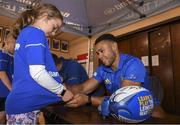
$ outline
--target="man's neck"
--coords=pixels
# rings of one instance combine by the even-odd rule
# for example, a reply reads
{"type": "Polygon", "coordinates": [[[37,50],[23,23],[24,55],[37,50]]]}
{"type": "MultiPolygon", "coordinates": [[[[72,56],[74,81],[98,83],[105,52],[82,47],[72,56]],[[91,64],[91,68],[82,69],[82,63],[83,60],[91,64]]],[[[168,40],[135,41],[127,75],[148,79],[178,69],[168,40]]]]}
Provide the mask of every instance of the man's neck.
{"type": "Polygon", "coordinates": [[[120,59],[119,55],[118,55],[115,60],[111,67],[112,67],[112,68],[115,72],[118,68],[119,63],[120,59]]]}

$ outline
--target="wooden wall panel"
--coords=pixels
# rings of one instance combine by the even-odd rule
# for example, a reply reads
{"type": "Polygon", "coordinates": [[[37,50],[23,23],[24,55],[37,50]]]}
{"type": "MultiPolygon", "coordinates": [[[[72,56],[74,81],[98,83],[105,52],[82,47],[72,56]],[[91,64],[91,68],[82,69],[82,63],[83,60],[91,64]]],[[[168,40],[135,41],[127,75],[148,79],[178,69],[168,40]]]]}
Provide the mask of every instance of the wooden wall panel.
{"type": "MultiPolygon", "coordinates": [[[[119,40],[118,45],[119,51],[127,54],[130,54],[139,58],[140,60],[141,58],[141,57],[145,56],[149,56],[148,43],[148,39],[147,32],[141,32],[143,33],[139,33],[131,36],[123,40],[119,40]]],[[[149,67],[146,67],[148,71],[149,71],[149,67]]]]}
{"type": "MultiPolygon", "coordinates": [[[[160,80],[162,84],[164,91],[164,97],[162,105],[165,110],[165,111],[173,113],[175,112],[175,102],[174,93],[173,74],[172,67],[171,44],[170,37],[169,26],[165,26],[149,33],[150,46],[151,50],[151,56],[157,55],[159,59],[158,58],[159,65],[157,65],[154,63],[155,65],[152,64],[152,74],[156,75],[160,80]]],[[[156,60],[154,60],[154,62],[158,61],[156,60]]]]}
{"type": "Polygon", "coordinates": [[[119,40],[118,43],[118,48],[120,53],[123,53],[130,54],[130,44],[129,46],[130,42],[130,39],[126,39],[124,40],[119,40]]]}
{"type": "Polygon", "coordinates": [[[141,33],[139,33],[134,35],[131,39],[130,50],[132,55],[133,55],[140,58],[140,60],[142,56],[148,56],[149,52],[148,51],[148,40],[147,33],[145,32],[141,33]]]}
{"type": "Polygon", "coordinates": [[[175,98],[176,102],[175,100],[176,113],[180,115],[180,21],[177,22],[171,25],[171,37],[173,52],[173,66],[174,76],[174,80],[175,98]]]}
{"type": "MultiPolygon", "coordinates": [[[[148,42],[148,36],[147,32],[143,32],[133,35],[132,39],[131,37],[130,49],[130,53],[135,56],[139,58],[140,59],[143,57],[149,57],[149,53],[148,42]]],[[[150,70],[149,66],[146,66],[146,68],[148,71],[149,73],[150,71],[150,70]]]]}

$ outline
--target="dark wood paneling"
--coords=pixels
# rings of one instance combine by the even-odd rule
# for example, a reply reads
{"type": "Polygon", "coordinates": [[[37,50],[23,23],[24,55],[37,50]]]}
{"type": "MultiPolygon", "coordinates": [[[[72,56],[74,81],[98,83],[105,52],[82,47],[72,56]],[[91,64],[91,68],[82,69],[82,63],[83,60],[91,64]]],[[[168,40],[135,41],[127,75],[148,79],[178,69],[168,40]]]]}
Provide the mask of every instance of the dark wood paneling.
{"type": "Polygon", "coordinates": [[[130,54],[130,48],[129,43],[130,45],[130,39],[126,39],[124,40],[119,40],[118,43],[118,48],[120,53],[123,53],[130,54]]]}
{"type": "MultiPolygon", "coordinates": [[[[141,33],[137,33],[139,34],[132,35],[129,37],[125,39],[121,40],[119,40],[118,45],[119,51],[127,54],[130,54],[139,58],[140,60],[142,56],[147,56],[149,55],[148,44],[148,38],[147,34],[148,36],[147,32],[143,32],[141,33]]],[[[149,67],[146,67],[148,71],[149,71],[149,67]]]]}
{"type": "Polygon", "coordinates": [[[140,33],[135,35],[131,38],[130,51],[130,53],[135,56],[140,58],[140,60],[142,56],[148,56],[148,39],[147,34],[146,32],[142,32],[144,33],[140,33]]]}
{"type": "Polygon", "coordinates": [[[173,52],[173,62],[174,78],[175,93],[175,97],[176,103],[175,101],[176,107],[176,113],[180,115],[180,21],[171,25],[171,37],[173,52]]]}
{"type": "MultiPolygon", "coordinates": [[[[139,58],[140,60],[141,58],[141,57],[145,56],[149,56],[148,40],[148,36],[147,32],[141,32],[143,33],[139,33],[134,35],[133,36],[130,40],[131,41],[130,44],[130,53],[135,56],[139,58]]],[[[146,68],[150,73],[150,69],[149,66],[146,66],[146,68]]]]}
{"type": "Polygon", "coordinates": [[[164,109],[168,112],[175,113],[175,106],[174,91],[173,76],[172,65],[171,44],[170,37],[169,26],[165,26],[149,33],[150,46],[151,50],[151,56],[158,55],[159,59],[159,65],[157,66],[152,66],[152,74],[157,76],[160,80],[162,84],[164,91],[164,97],[163,102],[162,104],[164,109]]]}

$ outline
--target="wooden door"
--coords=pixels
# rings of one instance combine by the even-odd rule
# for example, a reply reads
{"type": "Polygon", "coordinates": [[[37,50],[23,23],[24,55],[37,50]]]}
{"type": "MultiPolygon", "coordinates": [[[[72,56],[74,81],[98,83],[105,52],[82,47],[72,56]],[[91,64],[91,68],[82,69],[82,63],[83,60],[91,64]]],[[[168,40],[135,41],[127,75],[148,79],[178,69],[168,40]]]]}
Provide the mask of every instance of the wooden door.
{"type": "MultiPolygon", "coordinates": [[[[119,51],[124,53],[133,55],[134,56],[139,58],[140,59],[144,58],[142,57],[147,57],[147,59],[149,55],[148,40],[147,32],[140,32],[142,33],[138,33],[130,36],[122,40],[119,40],[118,45],[119,51]]],[[[146,66],[146,67],[149,72],[150,67],[149,69],[149,63],[148,61],[148,66],[146,66]]],[[[149,62],[149,59],[148,60],[149,62]]]]}
{"type": "Polygon", "coordinates": [[[170,35],[169,26],[164,26],[149,33],[149,38],[150,46],[152,61],[152,74],[157,76],[160,80],[162,84],[164,91],[164,98],[162,104],[163,108],[168,112],[175,113],[175,106],[174,89],[173,78],[172,59],[172,51],[171,46],[170,35]]]}
{"type": "Polygon", "coordinates": [[[142,32],[134,35],[133,36],[130,40],[131,41],[130,44],[130,53],[135,56],[142,60],[144,59],[142,58],[146,58],[148,63],[147,66],[145,63],[145,66],[149,73],[150,73],[150,65],[149,54],[148,39],[148,33],[146,32],[142,32]]]}
{"type": "Polygon", "coordinates": [[[130,40],[128,37],[127,39],[119,40],[118,43],[118,48],[120,53],[130,54],[130,50],[129,43],[130,45],[130,40]]]}
{"type": "Polygon", "coordinates": [[[176,113],[180,115],[180,21],[179,21],[175,23],[170,25],[171,33],[171,37],[173,52],[172,50],[173,54],[173,66],[174,76],[174,80],[175,98],[176,102],[175,100],[176,113]]]}
{"type": "Polygon", "coordinates": [[[139,33],[134,35],[133,36],[130,40],[131,40],[130,47],[130,53],[135,56],[141,59],[142,56],[148,56],[149,52],[148,51],[148,37],[146,32],[141,32],[143,33],[139,33]]]}

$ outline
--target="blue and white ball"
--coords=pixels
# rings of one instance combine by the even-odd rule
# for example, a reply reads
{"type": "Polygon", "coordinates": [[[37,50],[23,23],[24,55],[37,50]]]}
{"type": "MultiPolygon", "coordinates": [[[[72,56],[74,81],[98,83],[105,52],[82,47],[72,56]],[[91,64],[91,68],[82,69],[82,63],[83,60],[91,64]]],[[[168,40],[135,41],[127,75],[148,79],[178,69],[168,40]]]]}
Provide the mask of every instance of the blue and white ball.
{"type": "Polygon", "coordinates": [[[122,121],[129,123],[136,123],[141,122],[149,118],[150,117],[154,107],[153,99],[151,93],[146,89],[142,87],[138,86],[127,86],[119,89],[112,94],[109,101],[109,108],[112,116],[122,121]]]}

